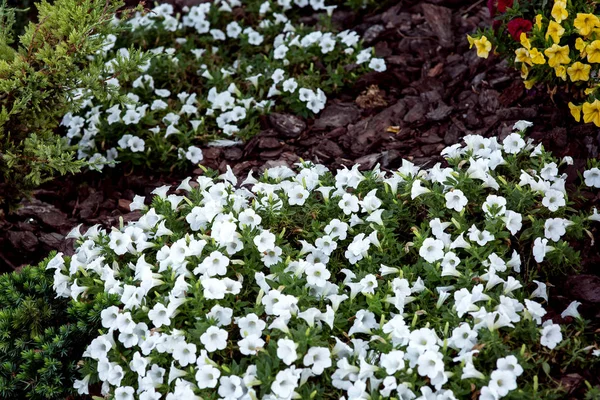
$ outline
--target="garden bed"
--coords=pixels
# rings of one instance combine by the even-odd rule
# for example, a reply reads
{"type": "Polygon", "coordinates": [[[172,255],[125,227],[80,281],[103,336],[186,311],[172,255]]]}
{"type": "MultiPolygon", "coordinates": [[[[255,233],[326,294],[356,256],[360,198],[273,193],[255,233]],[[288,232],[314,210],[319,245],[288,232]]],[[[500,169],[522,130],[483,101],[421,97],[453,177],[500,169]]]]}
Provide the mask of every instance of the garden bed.
{"type": "MultiPolygon", "coordinates": [[[[290,166],[302,159],[321,163],[333,169],[358,163],[364,170],[379,164],[385,169],[396,169],[404,157],[419,165],[430,166],[439,160],[439,151],[446,146],[458,143],[465,134],[505,137],[517,120],[525,119],[535,123],[530,135],[559,157],[569,155],[575,160],[572,169],[581,171],[587,158],[598,158],[600,146],[600,131],[592,125],[579,124],[572,120],[564,101],[557,97],[551,99],[541,90],[525,90],[516,72],[498,58],[480,59],[468,47],[465,34],[490,24],[488,9],[483,2],[436,1],[432,4],[400,3],[366,16],[348,11],[334,13],[334,19],[343,29],[354,29],[365,38],[366,45],[374,46],[377,56],[386,58],[387,72],[365,74],[353,88],[332,99],[316,119],[306,119],[288,114],[273,114],[261,120],[261,133],[246,143],[226,148],[204,148],[203,166],[223,171],[228,164],[238,176],[269,166],[285,165],[290,166]]],[[[201,170],[165,175],[142,169],[124,171],[119,168],[102,173],[89,172],[79,176],[60,178],[37,191],[32,200],[14,215],[0,220],[0,262],[5,272],[23,265],[36,263],[54,248],[69,254],[69,243],[62,239],[76,225],[90,226],[99,223],[106,227],[114,225],[122,215],[126,222],[139,216],[128,211],[128,204],[135,194],[148,194],[156,187],[177,182],[186,176],[202,174],[201,170]]],[[[600,250],[590,249],[584,261],[584,270],[593,274],[600,261],[600,250]]],[[[599,202],[600,198],[590,198],[590,203],[599,202]]]]}
{"type": "MultiPolygon", "coordinates": [[[[326,108],[313,120],[286,114],[274,113],[261,119],[261,132],[245,143],[225,148],[203,148],[204,158],[202,165],[224,173],[228,164],[237,176],[243,177],[251,170],[258,171],[277,166],[291,166],[303,159],[326,165],[331,170],[360,163],[360,170],[370,170],[379,164],[384,171],[398,168],[404,158],[427,168],[442,160],[439,154],[444,147],[460,142],[465,135],[499,136],[500,140],[512,132],[514,123],[521,119],[535,123],[527,135],[540,142],[558,158],[569,156],[575,161],[568,169],[571,179],[584,170],[586,159],[598,158],[600,149],[600,130],[592,125],[577,124],[570,116],[565,101],[558,95],[550,99],[545,91],[524,89],[518,73],[493,55],[486,60],[478,58],[465,39],[467,33],[491,24],[485,2],[462,2],[456,1],[398,2],[368,15],[348,11],[334,12],[334,21],[343,29],[353,29],[363,37],[366,45],[375,47],[376,56],[386,59],[387,69],[384,73],[369,73],[361,77],[355,86],[328,100],[326,108]]],[[[80,223],[85,228],[98,224],[106,228],[138,219],[141,213],[128,210],[135,194],[148,195],[155,188],[164,185],[178,185],[184,177],[204,175],[201,169],[165,174],[137,168],[126,170],[118,168],[60,178],[42,187],[13,215],[0,219],[0,263],[3,272],[20,269],[23,265],[39,263],[52,249],[73,255],[72,240],[65,240],[66,235],[80,223]]],[[[591,329],[600,329],[600,240],[591,246],[573,245],[583,254],[579,274],[567,278],[556,276],[551,282],[548,312],[555,322],[561,322],[560,314],[572,300],[583,302],[579,310],[585,318],[592,320],[591,329]]],[[[554,373],[569,388],[576,399],[585,379],[598,385],[599,371],[571,370],[554,373]]],[[[600,204],[600,194],[583,193],[582,207],[600,204]]],[[[305,23],[315,23],[315,17],[306,16],[305,23]]],[[[596,224],[592,234],[598,238],[599,229],[596,224]]]]}

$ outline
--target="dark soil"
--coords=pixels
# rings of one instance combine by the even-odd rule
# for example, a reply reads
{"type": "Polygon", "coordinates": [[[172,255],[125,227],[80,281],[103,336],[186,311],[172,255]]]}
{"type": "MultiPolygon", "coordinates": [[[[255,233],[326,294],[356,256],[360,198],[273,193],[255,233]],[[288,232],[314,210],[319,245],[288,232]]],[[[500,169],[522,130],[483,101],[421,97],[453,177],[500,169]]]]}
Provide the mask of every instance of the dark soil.
{"type": "MultiPolygon", "coordinates": [[[[506,137],[517,120],[525,119],[535,123],[529,136],[540,141],[558,157],[569,155],[576,161],[569,172],[572,177],[585,166],[585,159],[598,157],[600,146],[600,130],[593,125],[576,123],[568,113],[567,103],[556,94],[552,99],[544,88],[526,91],[518,74],[505,61],[493,56],[486,60],[477,57],[474,50],[469,50],[466,35],[491,23],[484,1],[434,0],[429,3],[399,2],[384,10],[366,15],[340,10],[333,15],[340,28],[356,30],[388,65],[386,73],[368,73],[350,90],[329,98],[327,108],[315,119],[302,119],[291,115],[275,113],[263,118],[261,133],[246,143],[235,147],[204,149],[204,165],[222,171],[230,164],[236,174],[245,175],[249,170],[284,165],[290,166],[301,159],[322,163],[334,169],[344,165],[360,164],[362,169],[369,169],[378,163],[385,169],[398,168],[403,157],[428,167],[440,160],[439,153],[444,147],[459,142],[465,134],[506,137]]],[[[130,173],[115,169],[108,174],[88,173],[60,178],[42,188],[15,214],[0,220],[0,271],[9,271],[25,264],[36,263],[52,249],[72,253],[72,244],[63,240],[68,231],[78,224],[112,226],[122,217],[126,221],[136,219],[140,214],[129,212],[128,204],[135,194],[148,194],[153,188],[165,184],[176,184],[186,175],[200,175],[201,170],[161,177],[149,171],[130,173]]],[[[592,233],[597,239],[596,245],[582,248],[582,275],[570,276],[568,280],[556,280],[550,304],[560,313],[572,299],[583,302],[580,309],[586,317],[600,323],[600,233],[597,225],[592,233]]],[[[581,372],[564,377],[577,388],[582,385],[581,372]]],[[[594,204],[600,207],[600,196],[587,194],[586,207],[594,204]]],[[[194,0],[170,0],[177,5],[191,4],[194,0]]],[[[315,18],[308,16],[305,22],[310,23],[315,18]]]]}

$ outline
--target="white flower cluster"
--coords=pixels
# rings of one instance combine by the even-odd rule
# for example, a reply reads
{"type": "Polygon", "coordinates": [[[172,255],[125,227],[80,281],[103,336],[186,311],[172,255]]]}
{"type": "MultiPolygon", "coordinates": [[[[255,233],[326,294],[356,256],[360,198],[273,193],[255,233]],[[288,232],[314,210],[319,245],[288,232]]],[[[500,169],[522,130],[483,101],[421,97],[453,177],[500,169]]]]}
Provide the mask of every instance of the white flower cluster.
{"type": "MultiPolygon", "coordinates": [[[[465,137],[466,146],[454,145],[443,151],[450,165],[424,170],[407,161],[393,174],[376,169],[362,174],[357,167],[340,170],[334,175],[321,165],[303,163],[298,173],[286,167],[270,168],[259,181],[251,175],[240,184],[230,170],[217,178],[186,179],[177,189],[185,195],[168,194],[169,187],[157,188],[152,205],[138,221],[108,232],[94,227],[82,235],[77,228],[70,236],[79,238],[76,253],[68,262],[59,253],[47,267],[56,269],[54,286],[58,295],[89,302],[96,296],[111,296],[114,305],[101,311],[102,333],[90,343],[84,355],[91,372],[75,384],[80,393],[87,393],[89,381],[101,380],[103,393],[119,400],[142,399],[254,399],[277,400],[326,396],[347,399],[393,398],[422,400],[470,398],[476,387],[480,399],[497,400],[519,389],[519,397],[544,390],[531,385],[548,353],[564,341],[561,326],[545,319],[546,283],[524,281],[518,273],[533,253],[538,262],[565,251],[565,237],[600,217],[566,212],[565,179],[548,153],[515,133],[500,143],[495,138],[465,137]],[[520,237],[526,226],[533,238],[520,237]],[[541,217],[544,223],[531,222],[541,217]]],[[[562,316],[578,317],[576,302],[562,316]]],[[[143,208],[144,198],[136,197],[132,208],[143,208]]]]}
{"type": "Polygon", "coordinates": [[[325,107],[327,96],[321,85],[320,72],[313,69],[314,60],[320,59],[329,75],[342,74],[341,80],[349,80],[343,67],[350,64],[363,64],[376,71],[386,70],[384,59],[372,58],[372,48],[360,50],[358,33],[351,31],[344,31],[336,34],[307,28],[293,19],[298,10],[309,6],[315,11],[325,10],[330,14],[337,6],[325,6],[323,1],[291,1],[224,0],[215,2],[207,2],[185,9],[183,16],[176,15],[172,5],[163,4],[144,14],[139,13],[124,23],[131,32],[119,40],[114,36],[108,37],[102,52],[98,55],[106,64],[106,84],[128,98],[128,103],[122,105],[87,97],[80,115],[67,114],[62,121],[70,141],[77,144],[79,158],[91,159],[99,165],[117,158],[135,162],[146,162],[147,158],[135,153],[165,152],[174,144],[178,158],[196,164],[204,158],[200,147],[212,139],[211,145],[218,146],[237,144],[235,137],[247,138],[256,133],[257,117],[276,106],[287,106],[298,112],[318,113],[325,107]],[[140,44],[153,55],[147,64],[140,66],[140,75],[129,80],[118,75],[119,59],[129,59],[131,44],[140,44]],[[253,16],[239,21],[235,16],[235,9],[253,16]],[[147,48],[146,36],[156,36],[155,47],[147,48]],[[247,22],[256,19],[254,26],[247,22]]]}

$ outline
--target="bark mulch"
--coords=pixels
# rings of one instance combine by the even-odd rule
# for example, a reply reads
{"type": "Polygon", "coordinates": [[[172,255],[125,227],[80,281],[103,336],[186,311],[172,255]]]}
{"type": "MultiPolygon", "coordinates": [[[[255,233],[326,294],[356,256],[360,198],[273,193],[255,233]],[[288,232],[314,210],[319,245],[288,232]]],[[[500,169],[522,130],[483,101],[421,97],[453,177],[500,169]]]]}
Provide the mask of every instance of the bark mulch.
{"type": "MultiPolygon", "coordinates": [[[[365,74],[353,88],[329,99],[327,107],[316,119],[304,119],[288,114],[274,113],[262,119],[262,132],[246,143],[235,147],[204,149],[204,165],[222,171],[230,164],[235,173],[244,175],[251,169],[259,170],[279,165],[291,165],[301,159],[322,163],[333,169],[358,163],[362,169],[369,169],[378,163],[385,169],[398,168],[403,158],[428,167],[439,161],[439,152],[446,146],[459,142],[464,135],[471,134],[507,136],[517,120],[525,119],[535,123],[529,136],[540,141],[558,157],[568,155],[574,158],[571,175],[583,169],[586,158],[597,158],[600,146],[600,130],[593,126],[576,123],[568,114],[566,103],[558,94],[552,97],[543,89],[525,90],[518,74],[499,58],[480,59],[468,46],[465,35],[491,23],[484,1],[437,0],[429,2],[399,1],[384,10],[365,15],[348,11],[335,11],[334,18],[341,29],[355,29],[388,65],[387,72],[365,74]]],[[[148,194],[155,187],[165,184],[177,184],[184,176],[201,174],[200,169],[183,174],[160,175],[147,171],[137,172],[111,171],[107,174],[87,173],[74,177],[61,178],[43,187],[15,214],[0,219],[0,270],[5,272],[39,260],[54,249],[70,254],[73,246],[63,236],[77,224],[112,226],[122,217],[125,221],[138,219],[139,214],[129,212],[128,204],[135,194],[148,194]]],[[[580,300],[586,317],[600,321],[600,245],[582,249],[582,275],[574,275],[565,280],[556,280],[551,303],[560,312],[573,299],[580,300]]],[[[600,198],[587,193],[587,202],[600,206],[600,198]]],[[[581,375],[565,377],[577,382],[573,387],[581,386],[581,375]]],[[[194,0],[171,0],[181,6],[194,0]]],[[[310,23],[317,20],[309,15],[305,22],[310,23]]],[[[600,237],[597,226],[593,235],[600,237]]]]}

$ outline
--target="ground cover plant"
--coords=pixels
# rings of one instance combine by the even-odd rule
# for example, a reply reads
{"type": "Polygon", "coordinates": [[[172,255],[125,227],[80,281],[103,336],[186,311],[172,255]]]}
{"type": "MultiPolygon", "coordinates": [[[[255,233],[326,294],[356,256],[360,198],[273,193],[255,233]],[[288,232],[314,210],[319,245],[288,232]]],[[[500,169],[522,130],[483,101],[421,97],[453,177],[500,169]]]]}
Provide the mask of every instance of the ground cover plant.
{"type": "MultiPolygon", "coordinates": [[[[140,220],[107,231],[94,226],[82,235],[77,228],[69,236],[77,238],[76,254],[70,258],[59,254],[51,260],[56,294],[79,303],[116,301],[101,312],[102,332],[89,344],[76,388],[86,394],[91,383],[102,381],[102,393],[116,399],[201,398],[251,399],[330,398],[364,399],[543,398],[564,398],[564,390],[555,380],[556,370],[593,369],[600,361],[600,347],[574,302],[560,315],[573,321],[563,326],[546,317],[547,288],[541,271],[569,271],[578,265],[579,254],[570,246],[572,241],[594,240],[588,227],[600,220],[597,210],[577,210],[565,189],[567,157],[561,161],[522,136],[528,124],[523,121],[503,140],[472,135],[442,151],[449,167],[438,164],[426,170],[407,161],[393,174],[376,169],[362,173],[355,167],[334,172],[308,162],[298,165],[299,173],[285,167],[270,168],[258,179],[251,174],[242,182],[230,172],[184,180],[178,188],[183,194],[168,194],[169,187],[158,188],[150,206],[144,205],[144,197],[136,197],[130,208],[145,210],[140,220]]],[[[593,161],[582,176],[583,185],[600,188],[600,171],[593,161]]],[[[589,384],[588,399],[598,395],[598,389],[589,384]]]]}
{"type": "MultiPolygon", "coordinates": [[[[39,23],[29,23],[17,41],[14,32],[15,10],[7,6],[6,0],[1,0],[0,6],[0,208],[10,211],[32,189],[56,175],[79,171],[87,163],[75,159],[75,150],[54,132],[65,113],[76,110],[85,100],[85,94],[101,98],[110,97],[115,104],[122,102],[124,97],[106,85],[104,81],[98,78],[104,66],[90,57],[103,47],[103,36],[119,32],[119,28],[111,23],[114,13],[124,4],[119,0],[57,0],[50,4],[44,1],[37,4],[39,23]],[[81,88],[83,92],[74,92],[74,88],[81,88]]],[[[132,50],[128,59],[118,59],[116,66],[124,77],[146,60],[138,50],[132,50]]]]}
{"type": "Polygon", "coordinates": [[[95,337],[100,326],[100,313],[108,304],[102,304],[99,300],[92,303],[71,303],[66,299],[57,297],[53,288],[53,275],[47,268],[52,266],[51,261],[55,254],[51,254],[48,258],[36,266],[24,268],[20,271],[0,276],[0,396],[5,399],[62,399],[77,393],[72,384],[78,369],[77,363],[81,358],[87,343],[95,337]]]}
{"type": "Polygon", "coordinates": [[[326,3],[322,0],[270,1],[248,0],[231,0],[204,3],[184,9],[184,13],[177,13],[171,4],[161,4],[145,13],[139,13],[126,21],[114,21],[128,30],[126,34],[106,36],[104,49],[95,57],[106,65],[102,78],[131,101],[125,106],[116,105],[111,98],[101,99],[90,98],[81,113],[68,113],[63,120],[70,143],[77,145],[79,158],[93,161],[98,169],[103,162],[118,160],[163,170],[186,167],[203,161],[202,146],[229,146],[256,135],[260,129],[259,116],[274,110],[286,110],[300,116],[311,116],[319,113],[325,106],[328,96],[346,87],[367,71],[383,71],[387,68],[383,59],[374,57],[372,48],[362,48],[358,34],[352,31],[335,32],[330,15],[342,2],[326,3]],[[125,77],[113,65],[116,60],[128,59],[131,47],[148,50],[154,57],[136,75],[125,77]],[[316,24],[305,24],[301,18],[307,11],[320,13],[316,24]]]}
{"type": "Polygon", "coordinates": [[[478,56],[486,58],[492,51],[507,59],[519,69],[526,88],[530,89],[535,85],[545,86],[551,96],[559,92],[564,93],[569,100],[568,106],[574,119],[579,122],[582,118],[585,123],[592,123],[600,127],[600,104],[597,78],[600,59],[600,21],[596,2],[559,0],[549,1],[526,1],[500,0],[488,2],[490,13],[495,19],[493,27],[468,38],[471,45],[476,47],[478,56]]]}

